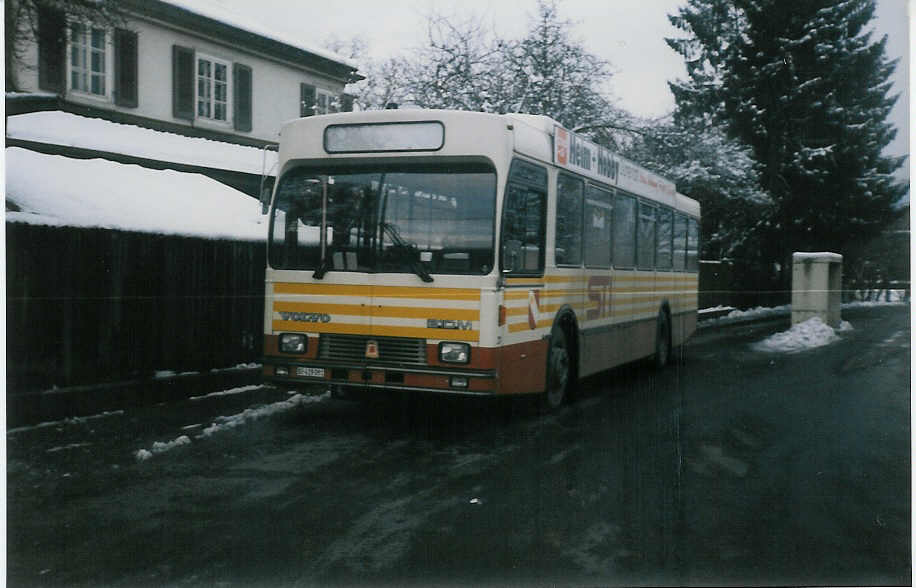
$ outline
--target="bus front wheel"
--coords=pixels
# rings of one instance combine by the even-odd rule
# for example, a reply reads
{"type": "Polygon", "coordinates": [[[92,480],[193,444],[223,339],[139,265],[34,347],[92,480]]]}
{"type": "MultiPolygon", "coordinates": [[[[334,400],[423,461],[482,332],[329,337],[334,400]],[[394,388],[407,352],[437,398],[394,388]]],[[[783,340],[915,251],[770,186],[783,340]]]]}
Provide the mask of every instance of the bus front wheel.
{"type": "Polygon", "coordinates": [[[570,353],[566,333],[558,326],[554,326],[551,332],[549,345],[547,367],[546,388],[542,396],[542,406],[548,410],[556,410],[562,405],[567,395],[570,379],[570,353]]]}

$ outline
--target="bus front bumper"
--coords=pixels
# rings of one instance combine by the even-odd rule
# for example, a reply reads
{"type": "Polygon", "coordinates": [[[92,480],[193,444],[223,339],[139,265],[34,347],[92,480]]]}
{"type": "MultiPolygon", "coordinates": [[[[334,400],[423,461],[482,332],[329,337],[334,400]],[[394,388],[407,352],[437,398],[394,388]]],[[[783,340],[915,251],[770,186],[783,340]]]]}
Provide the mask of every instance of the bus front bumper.
{"type": "Polygon", "coordinates": [[[472,370],[413,367],[403,367],[369,364],[359,365],[328,362],[313,362],[290,361],[283,358],[270,357],[263,360],[263,376],[266,382],[289,386],[309,386],[322,385],[331,388],[394,390],[477,396],[496,395],[496,370],[472,370]]]}

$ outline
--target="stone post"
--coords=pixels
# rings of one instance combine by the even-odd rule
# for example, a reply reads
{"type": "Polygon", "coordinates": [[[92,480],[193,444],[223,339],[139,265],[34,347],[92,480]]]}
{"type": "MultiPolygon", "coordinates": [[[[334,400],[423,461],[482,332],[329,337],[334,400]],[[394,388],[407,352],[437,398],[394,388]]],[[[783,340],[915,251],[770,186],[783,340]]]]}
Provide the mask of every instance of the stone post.
{"type": "Polygon", "coordinates": [[[792,299],[791,304],[793,325],[816,316],[820,317],[825,323],[835,328],[841,324],[842,255],[828,252],[809,253],[796,251],[793,255],[792,299]]]}

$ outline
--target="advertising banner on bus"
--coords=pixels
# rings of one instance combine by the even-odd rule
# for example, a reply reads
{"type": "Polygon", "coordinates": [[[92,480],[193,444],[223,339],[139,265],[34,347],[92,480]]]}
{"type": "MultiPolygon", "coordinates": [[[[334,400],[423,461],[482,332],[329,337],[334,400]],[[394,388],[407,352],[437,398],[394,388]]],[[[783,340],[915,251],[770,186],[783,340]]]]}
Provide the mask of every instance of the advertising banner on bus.
{"type": "Polygon", "coordinates": [[[633,193],[665,201],[672,199],[676,192],[675,184],[663,178],[595,143],[558,125],[554,128],[554,163],[559,166],[633,193]]]}

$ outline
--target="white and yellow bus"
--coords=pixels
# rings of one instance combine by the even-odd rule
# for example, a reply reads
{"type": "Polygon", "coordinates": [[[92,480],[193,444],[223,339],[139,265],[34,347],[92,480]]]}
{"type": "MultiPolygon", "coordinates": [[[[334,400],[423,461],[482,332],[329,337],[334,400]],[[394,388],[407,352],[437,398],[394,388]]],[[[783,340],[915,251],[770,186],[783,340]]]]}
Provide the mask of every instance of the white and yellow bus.
{"type": "Polygon", "coordinates": [[[653,356],[660,366],[696,331],[699,203],[676,192],[674,184],[567,130],[545,116],[426,110],[385,110],[315,116],[288,122],[281,132],[278,179],[272,198],[265,291],[265,380],[289,385],[321,384],[334,388],[386,389],[472,395],[540,394],[547,407],[556,408],[571,394],[578,379],[624,363],[653,356]]]}

